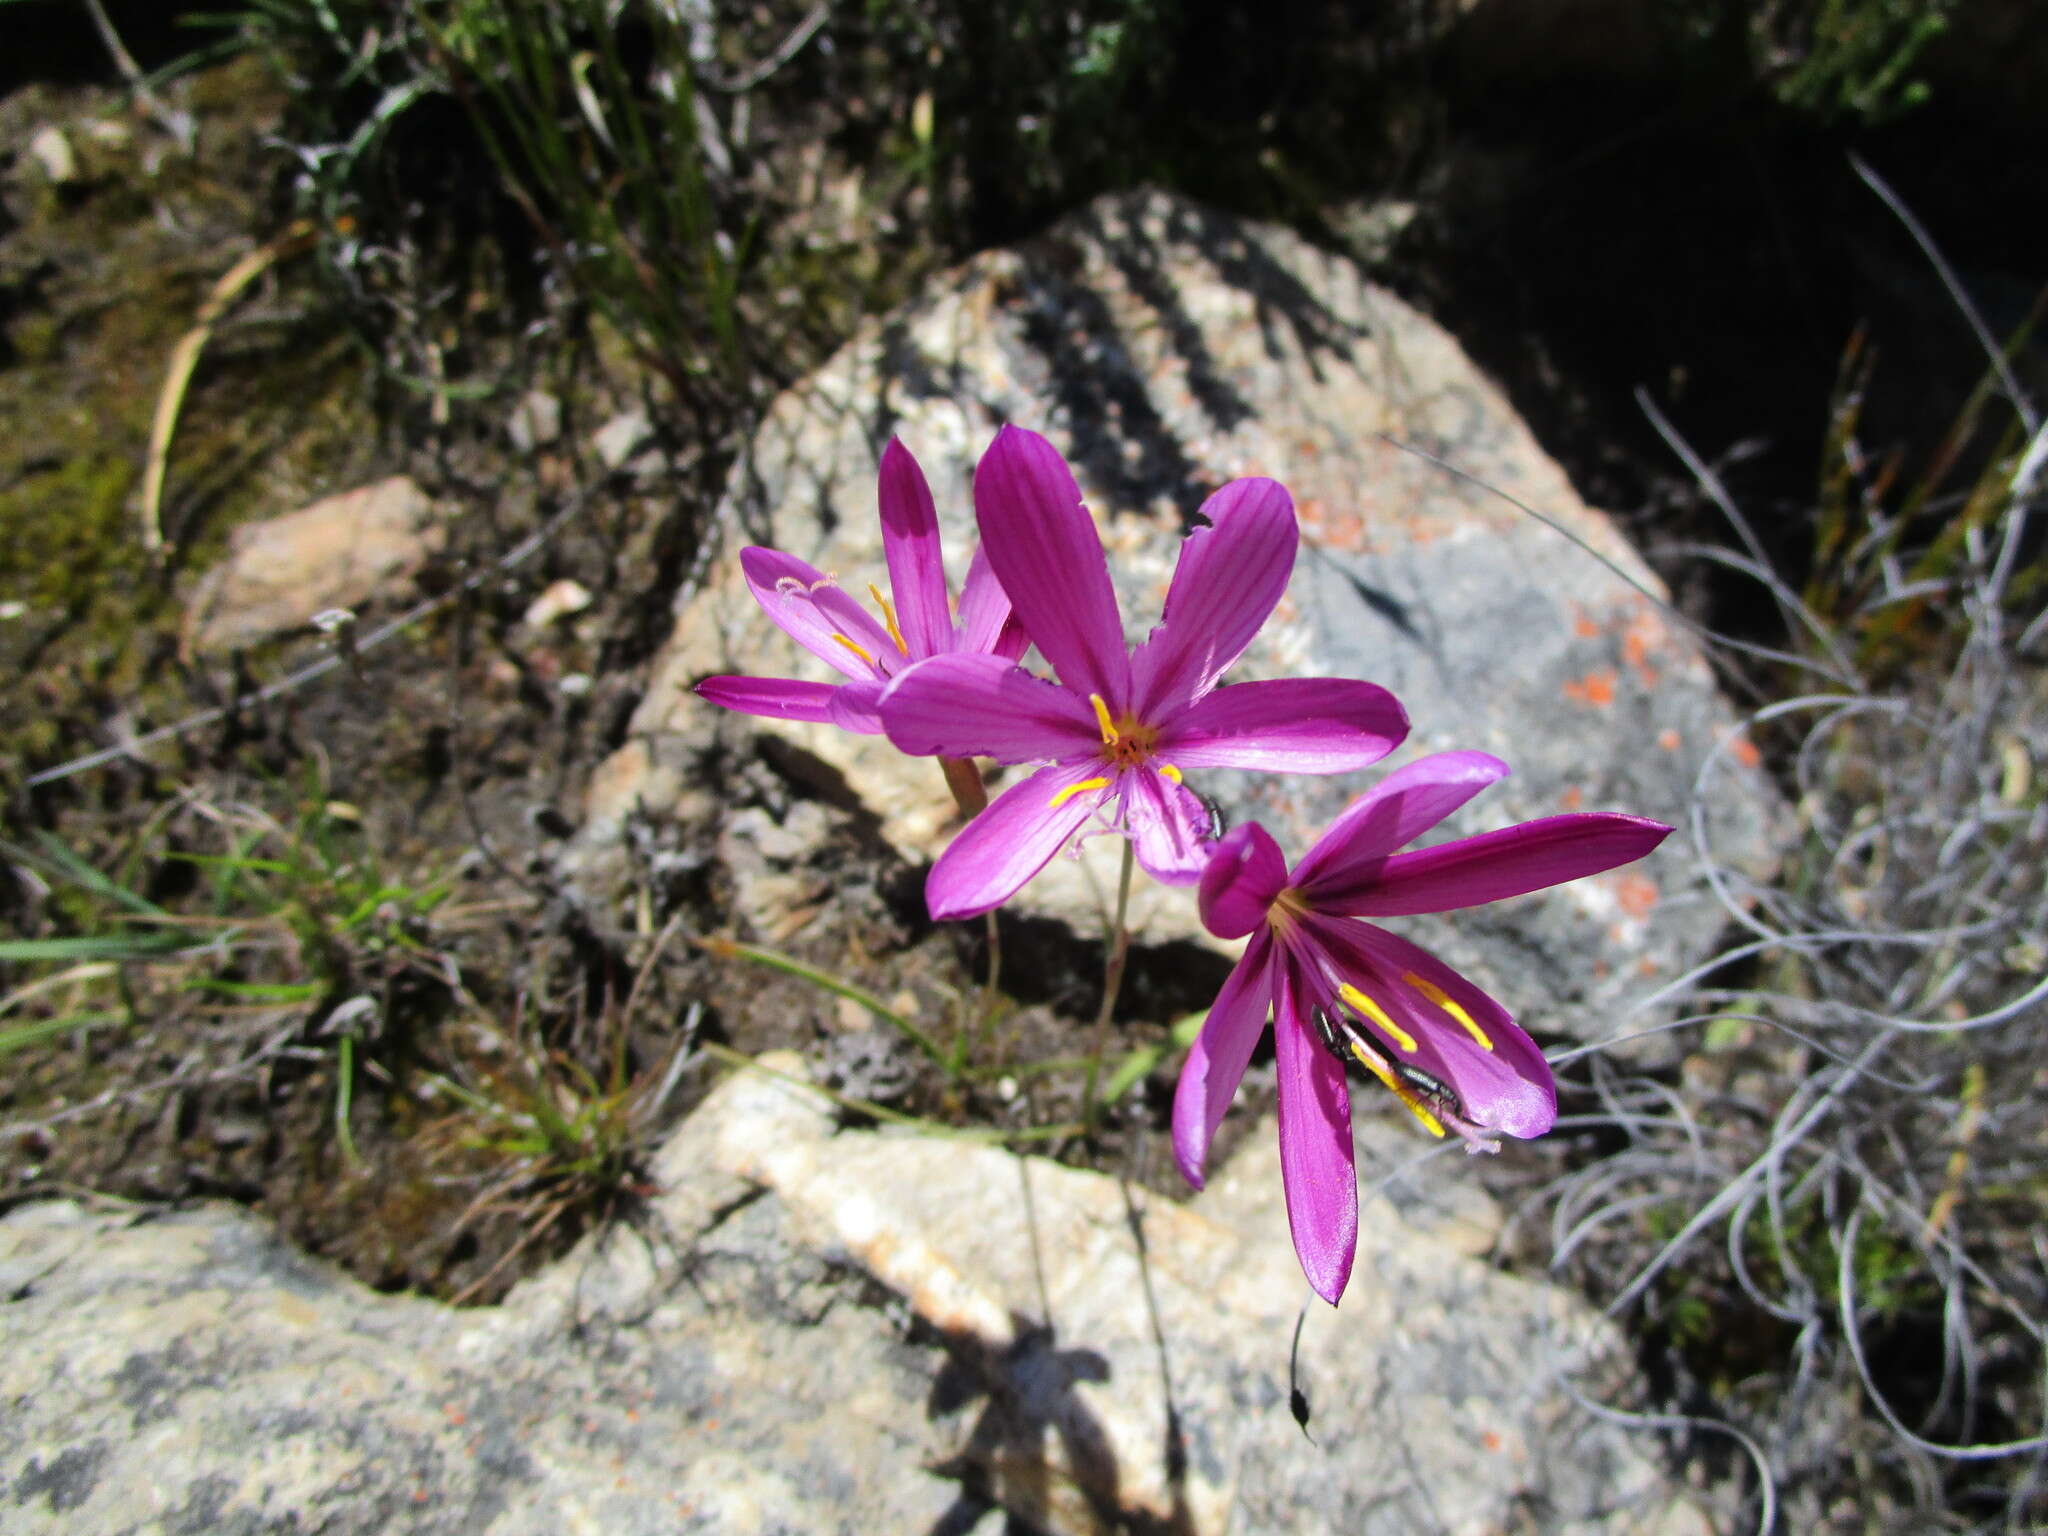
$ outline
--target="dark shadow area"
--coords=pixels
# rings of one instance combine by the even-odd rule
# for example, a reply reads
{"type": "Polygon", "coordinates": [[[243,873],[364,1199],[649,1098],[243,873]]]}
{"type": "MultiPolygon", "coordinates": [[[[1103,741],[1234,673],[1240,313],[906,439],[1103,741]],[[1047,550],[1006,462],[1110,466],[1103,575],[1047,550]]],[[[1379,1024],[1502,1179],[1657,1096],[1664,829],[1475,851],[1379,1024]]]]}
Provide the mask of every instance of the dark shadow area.
{"type": "Polygon", "coordinates": [[[1124,1188],[1127,1222],[1139,1263],[1167,1406],[1163,1463],[1174,1495],[1173,1513],[1163,1520],[1129,1511],[1119,1498],[1120,1472],[1106,1432],[1076,1385],[1109,1383],[1112,1369],[1102,1353],[1083,1347],[1061,1348],[1045,1285],[1043,1255],[1027,1163],[1017,1163],[1043,1322],[1013,1311],[1011,1342],[997,1350],[975,1336],[937,1334],[949,1357],[932,1382],[926,1405],[928,1419],[948,1417],[986,1399],[961,1449],[932,1470],[961,1483],[961,1494],[926,1536],[964,1532],[993,1505],[1009,1510],[1012,1529],[1036,1531],[1032,1518],[1054,1514],[1056,1484],[1065,1484],[1085,1498],[1097,1528],[1140,1536],[1187,1536],[1195,1527],[1184,1496],[1188,1457],[1173,1394],[1166,1346],[1152,1292],[1148,1249],[1140,1209],[1124,1188]],[[1056,1438],[1070,1476],[1053,1472],[1047,1454],[1056,1438]]]}
{"type": "Polygon", "coordinates": [[[1151,401],[1147,380],[1131,357],[1101,294],[1079,278],[1080,252],[1056,231],[1023,247],[1024,280],[1015,302],[1027,344],[1042,355],[1059,420],[1071,438],[1071,458],[1084,477],[1103,487],[1112,508],[1144,507],[1162,493],[1175,501],[1184,526],[1193,527],[1200,504],[1217,486],[1201,475],[1151,401]]]}
{"type": "MultiPolygon", "coordinates": [[[[1091,1017],[1100,1003],[1103,962],[1102,936],[1078,913],[1079,928],[1057,919],[1032,917],[1005,910],[999,914],[1004,992],[1021,1005],[1045,1005],[1076,1019],[1091,1017]]],[[[1232,967],[1230,959],[1195,942],[1176,941],[1163,944],[1132,943],[1114,1017],[1118,1022],[1167,1021],[1209,1006],[1232,967]]],[[[963,948],[963,965],[968,975],[986,973],[986,938],[981,923],[953,924],[963,948]]],[[[903,914],[906,919],[923,916],[923,873],[907,889],[916,911],[903,914]]]]}
{"type": "MultiPolygon", "coordinates": [[[[8,46],[0,52],[0,96],[34,80],[60,85],[119,84],[122,78],[83,0],[14,0],[4,8],[8,46]]],[[[157,69],[196,49],[215,34],[196,31],[180,19],[181,7],[166,0],[103,0],[104,9],[122,45],[144,71],[157,69]]]]}
{"type": "Polygon", "coordinates": [[[961,1484],[960,1501],[934,1525],[931,1536],[961,1528],[956,1519],[988,1505],[1050,1507],[1054,1474],[1045,1461],[1051,1441],[1056,1436],[1096,1516],[1108,1526],[1117,1520],[1118,1469],[1104,1432],[1085,1402],[1072,1389],[1078,1382],[1103,1383],[1110,1379],[1109,1363],[1097,1352],[1084,1348],[1061,1348],[1054,1328],[1014,1315],[1015,1339],[1006,1349],[991,1352],[978,1339],[941,1336],[949,1359],[933,1381],[927,1401],[927,1418],[940,1418],[959,1411],[980,1398],[986,1400],[963,1449],[932,1470],[961,1484]],[[1002,1481],[990,1475],[992,1464],[1008,1475],[1002,1481]]]}
{"type": "Polygon", "coordinates": [[[1146,225],[1148,198],[1139,194],[1089,207],[1019,247],[1024,269],[1021,292],[1011,296],[1028,346],[1039,353],[1077,464],[1088,479],[1105,488],[1112,508],[1144,508],[1163,495],[1176,503],[1185,529],[1197,526],[1200,503],[1218,487],[1200,472],[1153,401],[1153,384],[1132,356],[1103,296],[1082,279],[1082,240],[1102,248],[1135,295],[1149,305],[1183,367],[1185,382],[1211,429],[1227,433],[1250,415],[1250,406],[1208,351],[1169,274],[1171,261],[1197,257],[1253,300],[1269,354],[1283,356],[1278,333],[1284,327],[1312,368],[1348,357],[1363,333],[1337,321],[1325,306],[1227,217],[1199,206],[1179,204],[1166,211],[1164,228],[1155,232],[1146,225]]]}
{"type": "MultiPolygon", "coordinates": [[[[1845,350],[1860,327],[1877,353],[1859,427],[1864,446],[1924,462],[1987,367],[1983,351],[1910,233],[1851,168],[1852,151],[1884,177],[1935,238],[2000,342],[2020,330],[2047,274],[2037,241],[2023,233],[2025,125],[1949,94],[1884,126],[1824,125],[1782,106],[1732,70],[1718,75],[1689,53],[1648,61],[1639,74],[1499,71],[1453,53],[1444,83],[1445,142],[1418,190],[1421,213],[1388,255],[1382,275],[1446,325],[1510,398],[1589,502],[1621,515],[1655,558],[1658,539],[1732,539],[1634,399],[1640,387],[1725,480],[1776,566],[1798,586],[1811,560],[1822,447],[1845,350]]],[[[1715,622],[1743,631],[1771,623],[1752,582],[1726,572],[1704,579],[1715,622]]]]}

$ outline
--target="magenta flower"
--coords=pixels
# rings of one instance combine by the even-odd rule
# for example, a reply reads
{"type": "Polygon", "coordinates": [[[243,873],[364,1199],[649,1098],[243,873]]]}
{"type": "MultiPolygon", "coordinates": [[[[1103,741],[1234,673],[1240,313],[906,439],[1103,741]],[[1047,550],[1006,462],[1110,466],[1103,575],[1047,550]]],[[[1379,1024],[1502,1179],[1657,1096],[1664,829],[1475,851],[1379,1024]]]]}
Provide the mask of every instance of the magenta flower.
{"type": "Polygon", "coordinates": [[[1282,1179],[1296,1251],[1312,1287],[1334,1306],[1346,1285],[1356,1249],[1357,1203],[1345,1058],[1356,1060],[1381,1080],[1436,1136],[1455,1130],[1473,1151],[1499,1149],[1489,1132],[1533,1138],[1556,1120],[1555,1080],[1539,1049],[1499,1003],[1429,952],[1359,918],[1441,912],[1480,905],[1618,867],[1651,852],[1673,829],[1652,820],[1620,814],[1558,815],[1409,852],[1396,852],[1510,770],[1483,752],[1453,752],[1426,757],[1400,769],[1348,806],[1290,873],[1276,843],[1257,822],[1241,826],[1217,843],[1199,884],[1202,921],[1219,938],[1252,937],[1217,998],[1179,1078],[1173,1114],[1175,1157],[1191,1185],[1202,1187],[1206,1153],[1271,1013],[1274,1018],[1282,1179]]]}
{"type": "Polygon", "coordinates": [[[1130,838],[1138,863],[1165,884],[1195,884],[1206,857],[1206,811],[1182,782],[1183,769],[1230,768],[1329,774],[1351,771],[1378,761],[1406,736],[1407,718],[1392,694],[1371,683],[1340,679],[1292,679],[1215,687],[1278,604],[1291,574],[1299,537],[1290,496],[1273,480],[1240,478],[1213,494],[1201,509],[1210,524],[1184,539],[1161,621],[1135,650],[1127,647],[1102,546],[1073,477],[1055,449],[1038,434],[1005,426],[976,468],[974,495],[984,550],[1024,629],[1059,678],[1050,682],[994,656],[944,655],[905,670],[887,689],[880,710],[890,741],[907,753],[1049,764],[1006,790],[956,837],[930,872],[926,897],[935,920],[974,916],[1005,902],[1090,820],[1130,838]]]}
{"type": "Polygon", "coordinates": [[[883,540],[893,602],[871,584],[868,589],[882,615],[880,623],[826,575],[793,556],[761,547],[746,547],[739,557],[747,584],[767,616],[795,640],[849,679],[838,684],[737,676],[711,676],[695,686],[699,696],[730,709],[759,716],[829,723],[862,734],[882,734],[876,703],[891,679],[914,662],[944,654],[990,654],[1014,663],[1029,645],[981,551],[971,561],[955,620],[943,567],[934,503],[924,475],[910,452],[892,437],[881,457],[878,494],[883,540]]]}

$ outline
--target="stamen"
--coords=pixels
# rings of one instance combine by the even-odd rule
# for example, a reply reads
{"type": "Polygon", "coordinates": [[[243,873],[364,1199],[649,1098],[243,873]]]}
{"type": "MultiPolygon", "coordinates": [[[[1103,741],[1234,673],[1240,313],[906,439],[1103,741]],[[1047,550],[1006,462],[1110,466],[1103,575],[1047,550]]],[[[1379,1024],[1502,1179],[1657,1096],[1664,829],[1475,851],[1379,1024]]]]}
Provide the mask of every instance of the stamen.
{"type": "Polygon", "coordinates": [[[1061,789],[1051,800],[1049,809],[1057,809],[1069,799],[1084,792],[1108,787],[1111,781],[1105,777],[1097,777],[1078,782],[1061,789]]]}
{"type": "Polygon", "coordinates": [[[1433,1136],[1442,1138],[1447,1134],[1444,1125],[1422,1102],[1419,1096],[1395,1075],[1388,1065],[1354,1039],[1350,1042],[1353,1055],[1387,1087],[1433,1136]]]}
{"type": "Polygon", "coordinates": [[[776,579],[775,588],[778,595],[787,598],[792,598],[809,595],[811,589],[795,577],[786,575],[776,579]]]}
{"type": "Polygon", "coordinates": [[[1350,983],[1344,983],[1339,988],[1339,994],[1348,1004],[1367,1017],[1377,1026],[1403,1051],[1410,1054],[1416,1053],[1419,1047],[1413,1036],[1398,1026],[1378,1003],[1350,983]]]}
{"type": "Polygon", "coordinates": [[[1369,1071],[1435,1136],[1444,1137],[1446,1120],[1465,1136],[1464,1123],[1445,1110],[1456,1101],[1436,1080],[1404,1064],[1392,1065],[1373,1048],[1350,1020],[1341,1013],[1313,1007],[1308,1018],[1324,1045],[1342,1061],[1347,1052],[1369,1071]]]}
{"type": "Polygon", "coordinates": [[[1105,701],[1100,695],[1091,694],[1089,698],[1095,712],[1104,745],[1108,747],[1114,747],[1118,738],[1116,729],[1105,701]]]}
{"type": "Polygon", "coordinates": [[[876,660],[868,651],[845,635],[834,632],[830,637],[869,664],[869,666],[879,670],[876,660]]]}
{"type": "Polygon", "coordinates": [[[1401,979],[1458,1022],[1482,1048],[1491,1053],[1495,1048],[1489,1037],[1463,1008],[1440,988],[1414,972],[1407,972],[1401,979]]]}
{"type": "Polygon", "coordinates": [[[883,594],[875,584],[870,583],[868,589],[871,595],[880,608],[885,620],[887,630],[900,654],[907,655],[907,645],[899,626],[897,616],[890,599],[883,594]]]}
{"type": "Polygon", "coordinates": [[[1184,783],[1183,775],[1179,769],[1171,764],[1159,764],[1159,770],[1161,774],[1177,785],[1184,783]]]}

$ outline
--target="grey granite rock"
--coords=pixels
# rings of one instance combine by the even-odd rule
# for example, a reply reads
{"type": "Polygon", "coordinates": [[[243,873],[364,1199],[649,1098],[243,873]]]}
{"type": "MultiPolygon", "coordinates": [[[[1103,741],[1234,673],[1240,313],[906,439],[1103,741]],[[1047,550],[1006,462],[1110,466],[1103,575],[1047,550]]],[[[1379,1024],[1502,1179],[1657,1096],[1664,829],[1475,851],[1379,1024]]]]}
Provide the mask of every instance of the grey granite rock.
{"type": "MultiPolygon", "coordinates": [[[[1517,770],[1445,830],[1464,833],[1568,809],[1620,809],[1698,825],[1716,860],[1761,874],[1772,862],[1771,798],[1695,643],[1660,610],[1661,585],[1604,515],[1586,508],[1507,404],[1442,330],[1363,278],[1357,267],[1272,227],[1244,223],[1156,194],[1102,200],[1027,244],[981,256],[865,332],[773,406],[729,484],[707,579],[679,595],[677,621],[621,754],[594,781],[572,866],[599,901],[626,821],[671,812],[713,741],[774,736],[841,775],[906,859],[933,858],[955,825],[934,765],[828,727],[726,716],[687,691],[706,674],[826,675],[760,613],[737,576],[737,549],[754,542],[797,553],[859,593],[884,571],[875,514],[875,461],[888,436],[900,434],[931,477],[955,581],[972,545],[971,468],[998,425],[1009,420],[1046,431],[1070,458],[1104,534],[1132,639],[1155,622],[1180,537],[1204,494],[1231,477],[1256,471],[1293,489],[1305,538],[1288,597],[1233,676],[1337,675],[1372,678],[1401,695],[1415,727],[1404,757],[1452,747],[1492,750],[1517,770]],[[1459,478],[1396,444],[1442,456],[1474,478],[1459,478]],[[1481,482],[1527,503],[1542,521],[1481,488],[1481,482]]],[[[1638,867],[1452,919],[1397,923],[1496,992],[1536,1030],[1595,1038],[1626,1030],[1628,1002],[1706,956],[1723,922],[1688,834],[1638,867]]],[[[1191,782],[1236,820],[1256,815],[1296,854],[1373,775],[1333,779],[1214,773],[1191,782]]],[[[1115,882],[1115,838],[1098,838],[1027,886],[1018,905],[1092,933],[1115,882]]],[[[1141,885],[1133,904],[1140,943],[1202,937],[1189,893],[1141,885]]]]}
{"type": "Polygon", "coordinates": [[[0,1521],[10,1533],[166,1533],[754,1533],[991,1531],[999,1508],[1046,1532],[1500,1531],[1698,1536],[1706,1525],[1633,1445],[1572,1406],[1563,1379],[1597,1389],[1617,1355],[1614,1333],[1557,1290],[1494,1274],[1469,1255],[1495,1220],[1477,1192],[1440,1183],[1397,1202],[1367,1191],[1358,1278],[1341,1311],[1312,1310],[1302,1347],[1315,1443],[1288,1416],[1287,1345],[1305,1290],[1287,1241],[1270,1126],[1192,1207],[992,1147],[898,1135],[835,1132],[829,1105],[792,1080],[750,1073],[720,1087],[660,1154],[657,1195],[636,1225],[597,1237],[496,1307],[460,1313],[424,1300],[377,1295],[291,1253],[261,1221],[223,1206],[141,1216],[32,1205],[0,1221],[0,1396],[11,1432],[0,1448],[0,1521]]]}

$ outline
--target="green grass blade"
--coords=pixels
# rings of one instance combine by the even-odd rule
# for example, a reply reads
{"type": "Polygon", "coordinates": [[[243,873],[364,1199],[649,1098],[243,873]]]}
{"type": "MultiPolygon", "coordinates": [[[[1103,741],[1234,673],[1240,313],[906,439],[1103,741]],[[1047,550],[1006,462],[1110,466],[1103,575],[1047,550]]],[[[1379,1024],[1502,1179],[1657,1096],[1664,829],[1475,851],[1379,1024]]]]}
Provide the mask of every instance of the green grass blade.
{"type": "Polygon", "coordinates": [[[879,1020],[895,1028],[937,1065],[950,1071],[947,1055],[932,1038],[873,994],[855,985],[782,954],[729,940],[700,939],[698,943],[714,954],[743,959],[807,982],[821,989],[854,1002],[879,1020]]]}
{"type": "Polygon", "coordinates": [[[82,1029],[125,1022],[125,1014],[104,1012],[84,1012],[11,1027],[0,1031],[0,1057],[41,1040],[82,1029]]]}
{"type": "Polygon", "coordinates": [[[320,995],[322,988],[319,983],[240,983],[207,978],[189,982],[186,989],[257,1001],[288,1002],[312,1001],[320,995]]]}
{"type": "Polygon", "coordinates": [[[107,877],[47,831],[38,830],[35,835],[41,856],[4,845],[12,852],[25,855],[28,861],[41,864],[82,889],[132,911],[160,916],[163,909],[107,877]]]}
{"type": "Polygon", "coordinates": [[[197,942],[176,933],[138,932],[127,934],[109,934],[45,939],[0,941],[0,962],[22,963],[93,960],[138,960],[163,957],[180,951],[207,948],[207,942],[197,942]]]}

